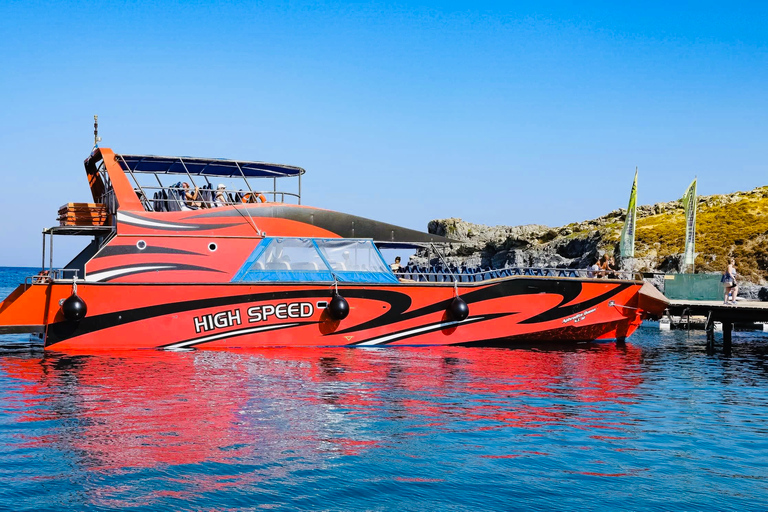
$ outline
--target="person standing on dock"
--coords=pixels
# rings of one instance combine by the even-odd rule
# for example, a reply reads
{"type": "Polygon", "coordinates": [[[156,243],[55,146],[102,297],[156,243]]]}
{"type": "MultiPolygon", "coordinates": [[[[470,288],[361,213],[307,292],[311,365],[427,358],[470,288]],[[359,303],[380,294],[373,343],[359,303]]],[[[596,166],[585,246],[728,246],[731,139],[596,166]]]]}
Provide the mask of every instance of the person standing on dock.
{"type": "Polygon", "coordinates": [[[724,284],[725,288],[724,295],[724,304],[735,304],[738,292],[738,285],[736,281],[736,276],[735,259],[731,258],[721,280],[724,284]]]}

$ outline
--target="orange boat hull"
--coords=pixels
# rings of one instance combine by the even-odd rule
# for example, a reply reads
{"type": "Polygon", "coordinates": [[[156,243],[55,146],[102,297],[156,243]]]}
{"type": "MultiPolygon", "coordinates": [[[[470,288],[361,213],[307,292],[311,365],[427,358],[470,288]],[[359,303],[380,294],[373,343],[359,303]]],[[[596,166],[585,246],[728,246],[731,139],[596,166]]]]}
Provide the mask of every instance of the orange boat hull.
{"type": "Polygon", "coordinates": [[[60,305],[72,292],[71,284],[39,284],[20,287],[0,305],[0,328],[43,332],[46,348],[60,350],[96,350],[303,346],[468,345],[503,345],[531,341],[581,341],[625,338],[634,332],[644,315],[655,312],[637,310],[642,282],[532,277],[514,277],[483,282],[461,284],[456,288],[450,283],[402,283],[394,285],[341,285],[337,291],[349,302],[350,315],[342,321],[332,319],[325,307],[332,297],[328,285],[286,284],[176,284],[79,283],[76,293],[87,303],[88,313],[81,321],[65,321],[60,305]],[[469,316],[463,321],[454,321],[447,309],[457,293],[469,306],[469,316]]]}

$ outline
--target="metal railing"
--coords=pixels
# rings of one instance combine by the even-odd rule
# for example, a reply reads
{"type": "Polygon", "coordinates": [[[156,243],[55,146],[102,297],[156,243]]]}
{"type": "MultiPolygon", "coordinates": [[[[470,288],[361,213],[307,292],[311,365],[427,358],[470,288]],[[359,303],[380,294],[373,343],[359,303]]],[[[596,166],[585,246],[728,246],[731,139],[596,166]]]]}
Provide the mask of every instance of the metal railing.
{"type": "MultiPolygon", "coordinates": [[[[301,205],[301,176],[303,170],[297,175],[298,181],[298,193],[286,192],[277,190],[277,178],[287,177],[287,175],[277,176],[272,176],[273,184],[273,190],[269,191],[264,189],[254,190],[250,183],[249,179],[243,171],[238,161],[230,161],[236,165],[247,188],[247,193],[257,192],[266,195],[272,195],[273,202],[278,202],[276,197],[280,196],[280,202],[284,202],[286,196],[297,198],[297,203],[301,205]]],[[[141,198],[149,196],[143,189],[166,189],[170,187],[163,185],[158,173],[152,173],[160,186],[161,187],[142,186],[135,174],[133,169],[127,163],[123,155],[116,155],[122,162],[122,166],[126,170],[133,180],[137,188],[137,192],[141,198]]],[[[188,168],[182,157],[174,157],[184,168],[186,176],[191,184],[193,189],[198,186],[188,168]]],[[[206,175],[197,174],[198,179],[202,177],[207,184],[199,189],[206,188],[213,191],[212,184],[206,175]]],[[[100,168],[105,168],[103,162],[100,168]]],[[[229,178],[235,178],[232,174],[229,178]]],[[[237,192],[244,192],[242,189],[237,192]]],[[[231,204],[236,203],[233,200],[231,204]]]]}
{"type": "MultiPolygon", "coordinates": [[[[495,279],[516,276],[528,276],[597,279],[601,278],[627,280],[643,280],[641,275],[628,271],[597,271],[586,269],[547,268],[535,267],[510,267],[499,269],[483,269],[465,268],[444,269],[437,267],[424,268],[422,267],[407,266],[394,273],[400,279],[418,282],[458,282],[462,283],[479,282],[495,279]]],[[[42,270],[38,275],[26,277],[24,283],[25,287],[32,284],[46,284],[54,281],[69,280],[79,280],[79,269],[63,269],[42,270]]]]}
{"type": "Polygon", "coordinates": [[[24,282],[25,290],[29,285],[38,284],[47,284],[56,281],[72,281],[79,280],[79,269],[71,269],[61,268],[59,269],[41,270],[38,274],[30,276],[26,276],[24,282]]]}
{"type": "Polygon", "coordinates": [[[477,282],[514,276],[539,276],[544,277],[612,279],[631,280],[641,280],[643,277],[630,271],[610,271],[583,269],[533,267],[509,267],[498,269],[469,268],[467,267],[449,268],[433,266],[428,268],[412,266],[406,266],[394,272],[398,278],[420,282],[477,282]]]}
{"type": "Polygon", "coordinates": [[[193,200],[186,199],[186,192],[194,192],[193,188],[188,189],[177,187],[144,186],[141,190],[136,191],[146,211],[176,211],[203,208],[212,208],[251,203],[256,201],[243,201],[243,198],[256,197],[261,194],[267,197],[272,196],[272,202],[284,203],[286,197],[300,198],[299,194],[282,191],[257,191],[253,192],[233,189],[198,188],[198,198],[193,200]],[[146,194],[154,192],[151,197],[146,194]]]}
{"type": "Polygon", "coordinates": [[[117,199],[109,175],[103,162],[98,166],[98,173],[102,181],[104,188],[100,197],[96,199],[98,203],[105,205],[107,213],[110,215],[115,215],[117,210],[117,199]]]}

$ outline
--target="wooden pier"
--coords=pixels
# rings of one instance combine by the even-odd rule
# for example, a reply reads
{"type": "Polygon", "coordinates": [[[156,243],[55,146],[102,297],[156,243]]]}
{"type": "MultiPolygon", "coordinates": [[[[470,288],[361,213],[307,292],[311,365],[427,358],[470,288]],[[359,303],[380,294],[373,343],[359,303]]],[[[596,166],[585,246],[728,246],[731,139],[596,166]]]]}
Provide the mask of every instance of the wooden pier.
{"type": "Polygon", "coordinates": [[[744,301],[739,301],[734,305],[727,305],[720,301],[692,300],[671,300],[668,306],[667,311],[670,316],[682,318],[686,317],[701,316],[706,318],[705,327],[707,334],[707,343],[708,349],[714,349],[714,325],[716,321],[722,323],[723,341],[724,350],[729,351],[734,323],[763,323],[768,322],[768,302],[744,301]]]}

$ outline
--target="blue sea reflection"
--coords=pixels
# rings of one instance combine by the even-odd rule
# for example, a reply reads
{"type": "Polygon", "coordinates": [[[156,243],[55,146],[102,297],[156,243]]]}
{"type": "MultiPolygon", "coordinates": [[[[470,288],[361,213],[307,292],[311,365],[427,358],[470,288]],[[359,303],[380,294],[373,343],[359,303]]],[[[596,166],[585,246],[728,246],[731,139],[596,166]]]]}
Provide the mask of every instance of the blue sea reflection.
{"type": "Polygon", "coordinates": [[[643,329],[625,346],[602,344],[515,350],[468,348],[390,349],[270,349],[251,351],[140,352],[86,356],[45,353],[28,345],[6,344],[0,352],[2,483],[0,508],[28,509],[183,508],[217,510],[259,508],[353,510],[496,509],[615,509],[708,510],[761,508],[768,485],[768,399],[765,394],[767,338],[756,335],[737,336],[732,357],[705,355],[701,337],[643,329]]]}

